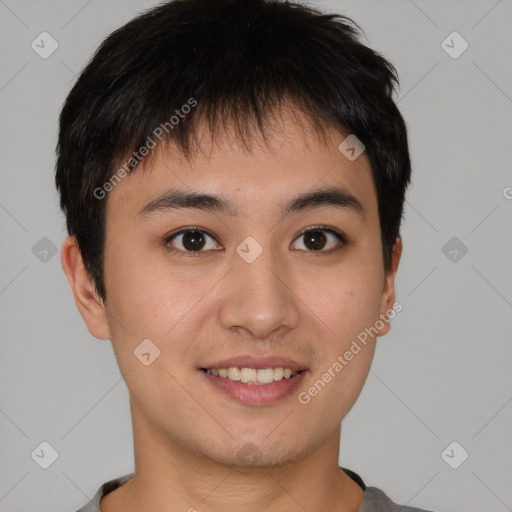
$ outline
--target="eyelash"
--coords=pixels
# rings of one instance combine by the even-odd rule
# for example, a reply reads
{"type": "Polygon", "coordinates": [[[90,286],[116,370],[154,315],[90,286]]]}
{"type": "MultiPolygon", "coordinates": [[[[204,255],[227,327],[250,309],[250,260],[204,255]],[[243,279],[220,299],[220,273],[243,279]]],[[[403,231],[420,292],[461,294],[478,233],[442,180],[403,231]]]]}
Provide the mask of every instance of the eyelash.
{"type": "MultiPolygon", "coordinates": [[[[199,227],[193,226],[182,228],[182,229],[168,236],[164,240],[164,244],[168,252],[182,255],[186,255],[186,257],[198,257],[204,254],[219,250],[217,249],[206,251],[185,251],[173,248],[170,244],[172,240],[180,235],[190,232],[199,232],[208,236],[218,243],[214,236],[207,231],[199,227]]],[[[316,251],[310,250],[300,251],[315,254],[326,255],[335,253],[350,245],[350,241],[347,236],[337,230],[323,225],[309,227],[304,230],[297,236],[295,240],[310,232],[319,231],[323,231],[332,234],[338,239],[338,243],[337,247],[326,251],[322,250],[316,251]]]]}

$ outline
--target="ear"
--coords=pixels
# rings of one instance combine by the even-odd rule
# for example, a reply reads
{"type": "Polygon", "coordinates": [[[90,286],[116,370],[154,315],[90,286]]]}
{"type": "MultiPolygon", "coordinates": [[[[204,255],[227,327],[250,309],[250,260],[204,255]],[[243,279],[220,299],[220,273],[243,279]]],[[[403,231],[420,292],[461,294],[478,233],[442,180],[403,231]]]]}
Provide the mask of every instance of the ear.
{"type": "Polygon", "coordinates": [[[388,317],[388,311],[393,310],[393,306],[395,302],[395,285],[394,287],[395,278],[402,252],[402,241],[400,237],[397,237],[392,249],[392,263],[390,271],[386,274],[384,284],[379,314],[379,320],[381,320],[384,325],[379,331],[378,336],[383,336],[389,332],[390,328],[390,323],[388,317]]]}
{"type": "Polygon", "coordinates": [[[62,266],[72,290],[75,302],[84,321],[90,333],[95,337],[99,339],[107,340],[111,339],[104,303],[98,293],[93,279],[85,267],[76,237],[72,236],[68,236],[63,243],[61,253],[61,260],[62,266]]]}

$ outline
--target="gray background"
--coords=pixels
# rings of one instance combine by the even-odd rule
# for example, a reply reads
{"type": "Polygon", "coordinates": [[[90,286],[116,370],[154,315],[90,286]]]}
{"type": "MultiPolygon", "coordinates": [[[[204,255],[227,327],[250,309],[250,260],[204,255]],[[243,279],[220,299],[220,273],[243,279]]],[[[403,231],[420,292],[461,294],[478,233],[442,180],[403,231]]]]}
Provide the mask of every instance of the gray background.
{"type": "MultiPolygon", "coordinates": [[[[379,340],[374,364],[360,398],[343,423],[341,464],[358,472],[368,485],[381,487],[395,501],[442,512],[461,510],[501,512],[512,509],[512,377],[511,366],[512,261],[512,183],[511,160],[512,132],[512,1],[333,0],[315,4],[352,17],[365,31],[368,44],[388,57],[398,69],[402,84],[398,100],[409,127],[414,181],[407,198],[403,256],[397,279],[397,298],[403,305],[388,335],[379,340]],[[448,55],[440,43],[455,30],[470,44],[457,59],[448,55]],[[448,452],[453,465],[466,449],[470,457],[455,470],[440,455],[455,440],[462,446],[448,452]],[[453,236],[457,245],[442,248],[453,236]],[[469,250],[463,256],[461,243],[469,250]]],[[[87,0],[57,1],[0,0],[0,101],[2,115],[0,213],[2,240],[0,280],[1,341],[0,406],[0,512],[75,510],[92,497],[101,483],[134,470],[128,396],[109,343],[90,337],[75,306],[57,254],[41,252],[51,247],[45,236],[59,249],[66,233],[53,184],[54,151],[59,110],[79,71],[105,36],[141,10],[156,4],[148,0],[87,0]],[[60,44],[47,60],[35,53],[30,44],[45,30],[60,44]],[[58,459],[45,471],[30,455],[45,440],[58,452],[58,459]]],[[[446,43],[460,50],[460,41],[446,43]]]]}

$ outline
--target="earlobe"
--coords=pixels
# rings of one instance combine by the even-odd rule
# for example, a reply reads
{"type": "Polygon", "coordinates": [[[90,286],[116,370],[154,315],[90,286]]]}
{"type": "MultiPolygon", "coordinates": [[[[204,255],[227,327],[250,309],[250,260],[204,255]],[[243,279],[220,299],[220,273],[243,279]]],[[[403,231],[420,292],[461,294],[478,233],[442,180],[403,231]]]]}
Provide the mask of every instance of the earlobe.
{"type": "Polygon", "coordinates": [[[389,332],[390,328],[390,319],[388,318],[390,311],[394,311],[393,306],[395,302],[395,285],[394,285],[396,274],[401,256],[403,247],[401,238],[397,236],[392,253],[392,266],[390,272],[385,277],[379,317],[380,322],[377,324],[380,325],[378,337],[383,336],[389,332]]]}
{"type": "Polygon", "coordinates": [[[68,236],[63,243],[61,253],[61,261],[64,272],[71,287],[75,302],[83,319],[90,333],[96,338],[106,340],[111,338],[104,304],[96,289],[94,280],[85,267],[77,241],[74,236],[68,236]]]}

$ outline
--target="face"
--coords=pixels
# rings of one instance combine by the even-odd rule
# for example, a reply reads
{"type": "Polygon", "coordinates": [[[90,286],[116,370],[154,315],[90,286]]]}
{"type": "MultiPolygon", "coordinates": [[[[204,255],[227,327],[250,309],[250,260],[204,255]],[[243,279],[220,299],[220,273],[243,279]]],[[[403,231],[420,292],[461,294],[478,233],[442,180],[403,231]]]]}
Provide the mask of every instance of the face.
{"type": "Polygon", "coordinates": [[[89,324],[92,334],[111,339],[119,366],[130,393],[132,410],[146,430],[168,444],[223,464],[266,466],[280,464],[318,449],[337,429],[361,391],[373,357],[376,337],[361,334],[377,324],[378,336],[385,334],[390,326],[381,319],[394,305],[393,273],[384,273],[376,194],[366,153],[351,162],[337,149],[344,136],[332,132],[327,144],[304,132],[286,113],[281,128],[274,133],[269,146],[260,144],[244,152],[228,132],[219,144],[211,145],[208,138],[201,139],[203,151],[187,162],[177,151],[161,151],[148,169],[139,169],[116,185],[107,198],[104,271],[107,299],[104,308],[108,334],[89,324]],[[194,194],[209,195],[211,199],[194,200],[194,194]]]}

